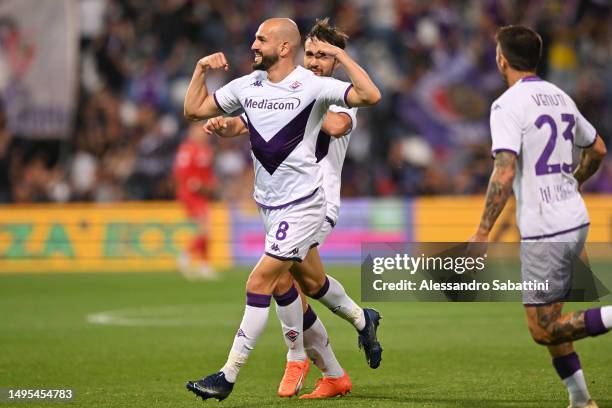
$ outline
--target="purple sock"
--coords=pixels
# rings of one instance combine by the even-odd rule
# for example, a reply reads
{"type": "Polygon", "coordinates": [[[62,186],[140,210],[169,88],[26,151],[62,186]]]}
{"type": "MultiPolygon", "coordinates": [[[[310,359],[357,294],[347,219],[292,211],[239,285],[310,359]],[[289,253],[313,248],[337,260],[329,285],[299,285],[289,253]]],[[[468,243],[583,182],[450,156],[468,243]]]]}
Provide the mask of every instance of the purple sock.
{"type": "Polygon", "coordinates": [[[567,378],[573,375],[577,371],[581,369],[580,361],[577,354],[574,352],[564,356],[558,357],[553,359],[553,364],[559,376],[562,380],[567,378]]]}
{"type": "Polygon", "coordinates": [[[279,306],[286,306],[292,303],[297,299],[299,295],[297,290],[295,286],[293,284],[290,289],[285,293],[281,295],[274,295],[274,298],[276,302],[279,306]]]}
{"type": "Polygon", "coordinates": [[[309,296],[314,299],[319,299],[325,295],[329,290],[330,286],[330,282],[327,276],[325,282],[319,291],[315,295],[309,296]]]}
{"type": "Polygon", "coordinates": [[[247,292],[246,297],[246,304],[249,306],[261,308],[266,308],[270,306],[271,299],[272,295],[259,294],[247,292]]]}
{"type": "Polygon", "coordinates": [[[314,324],[317,319],[317,315],[315,313],[309,305],[307,309],[304,313],[303,322],[303,330],[304,332],[310,328],[314,324]]]}
{"type": "Polygon", "coordinates": [[[601,312],[601,308],[592,308],[594,309],[589,309],[584,313],[585,327],[586,331],[589,336],[597,336],[605,333],[609,330],[604,325],[601,312]]]}

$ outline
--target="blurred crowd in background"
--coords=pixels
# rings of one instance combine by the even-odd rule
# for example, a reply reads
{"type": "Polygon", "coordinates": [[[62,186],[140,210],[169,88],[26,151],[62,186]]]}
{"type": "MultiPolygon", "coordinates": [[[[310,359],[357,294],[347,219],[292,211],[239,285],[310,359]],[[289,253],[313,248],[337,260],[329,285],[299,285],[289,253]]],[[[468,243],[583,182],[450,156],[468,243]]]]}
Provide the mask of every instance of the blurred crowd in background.
{"type": "MultiPolygon", "coordinates": [[[[80,79],[74,131],[65,141],[31,141],[9,133],[0,112],[0,202],[99,201],[170,199],[174,198],[173,163],[177,147],[189,132],[200,132],[201,124],[190,125],[182,116],[183,97],[198,58],[222,50],[230,61],[230,71],[212,76],[209,85],[214,89],[233,78],[250,72],[253,56],[250,47],[258,26],[267,16],[292,16],[305,34],[317,18],[329,16],[332,23],[350,35],[348,52],[365,67],[382,90],[383,99],[377,107],[360,110],[343,171],[343,196],[404,196],[484,193],[492,166],[488,117],[491,102],[506,89],[496,69],[494,35],[498,26],[516,23],[528,24],[542,35],[545,46],[540,75],[567,90],[610,147],[612,131],[612,29],[611,6],[608,0],[473,0],[469,1],[435,0],[298,0],[291,2],[271,0],[80,0],[80,79]]],[[[217,197],[224,200],[249,199],[252,171],[248,137],[229,140],[210,139],[215,151],[215,168],[220,187],[217,197]]],[[[608,158],[599,172],[586,190],[612,193],[612,161],[608,158]]]]}

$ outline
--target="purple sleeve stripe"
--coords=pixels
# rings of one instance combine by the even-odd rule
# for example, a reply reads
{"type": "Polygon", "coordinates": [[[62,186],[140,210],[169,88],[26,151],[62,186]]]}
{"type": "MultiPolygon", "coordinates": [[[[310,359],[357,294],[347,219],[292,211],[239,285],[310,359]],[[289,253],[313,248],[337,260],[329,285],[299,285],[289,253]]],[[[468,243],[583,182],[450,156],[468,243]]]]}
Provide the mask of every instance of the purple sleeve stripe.
{"type": "Polygon", "coordinates": [[[347,99],[349,91],[353,88],[353,84],[350,84],[345,91],[344,95],[344,99],[345,105],[350,107],[350,105],[348,103],[348,99],[347,99]]]}
{"type": "Polygon", "coordinates": [[[227,112],[223,109],[218,100],[216,96],[216,91],[215,93],[214,91],[213,96],[215,103],[220,110],[224,113],[227,114],[227,112]]]}
{"type": "Polygon", "coordinates": [[[597,139],[597,135],[596,133],[595,137],[591,143],[585,146],[576,145],[576,147],[585,149],[588,148],[592,147],[595,143],[597,139]]]}
{"type": "Polygon", "coordinates": [[[239,117],[247,128],[248,128],[248,124],[247,120],[242,116],[244,115],[240,115],[239,117]]]}
{"type": "Polygon", "coordinates": [[[499,148],[501,149],[496,149],[492,150],[492,157],[495,158],[496,154],[500,152],[508,152],[513,154],[518,157],[519,156],[518,152],[515,151],[511,149],[503,148],[499,148]]]}

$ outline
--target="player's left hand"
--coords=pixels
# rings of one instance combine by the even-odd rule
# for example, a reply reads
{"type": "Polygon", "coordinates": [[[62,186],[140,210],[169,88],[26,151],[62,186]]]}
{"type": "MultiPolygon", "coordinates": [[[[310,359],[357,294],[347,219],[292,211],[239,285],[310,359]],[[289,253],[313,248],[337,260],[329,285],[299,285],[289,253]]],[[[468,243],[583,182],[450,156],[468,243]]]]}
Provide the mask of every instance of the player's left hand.
{"type": "Polygon", "coordinates": [[[213,117],[215,118],[208,119],[206,123],[203,125],[203,129],[206,134],[212,135],[213,133],[220,134],[224,131],[227,127],[226,119],[222,117],[213,117]]]}

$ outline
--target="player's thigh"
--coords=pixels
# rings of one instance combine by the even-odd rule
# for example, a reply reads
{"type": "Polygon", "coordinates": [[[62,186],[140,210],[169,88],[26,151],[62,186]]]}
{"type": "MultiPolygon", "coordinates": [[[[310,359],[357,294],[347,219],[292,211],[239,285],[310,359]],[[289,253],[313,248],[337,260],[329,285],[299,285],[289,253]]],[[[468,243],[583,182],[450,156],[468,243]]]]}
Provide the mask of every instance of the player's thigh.
{"type": "Polygon", "coordinates": [[[304,293],[310,296],[314,295],[324,286],[326,277],[321,259],[317,248],[314,247],[309,250],[307,255],[301,263],[295,263],[291,270],[291,272],[294,278],[299,284],[304,293]]]}
{"type": "Polygon", "coordinates": [[[274,289],[273,294],[276,296],[280,296],[288,292],[294,284],[294,281],[289,271],[284,271],[278,279],[277,283],[274,289]]]}
{"type": "Polygon", "coordinates": [[[278,209],[269,209],[259,208],[266,230],[265,253],[270,256],[282,260],[290,260],[298,262],[302,262],[311,248],[317,245],[317,235],[323,223],[326,205],[323,191],[318,191],[313,198],[278,209]]]}
{"type": "Polygon", "coordinates": [[[562,302],[555,302],[555,303],[540,305],[525,305],[525,309],[527,320],[528,328],[534,340],[546,340],[550,335],[550,329],[561,316],[564,303],[562,302]]]}
{"type": "Polygon", "coordinates": [[[291,261],[280,260],[266,255],[263,255],[257,264],[253,269],[250,274],[246,284],[247,291],[254,293],[271,295],[284,273],[289,271],[292,263],[291,261]]]}

